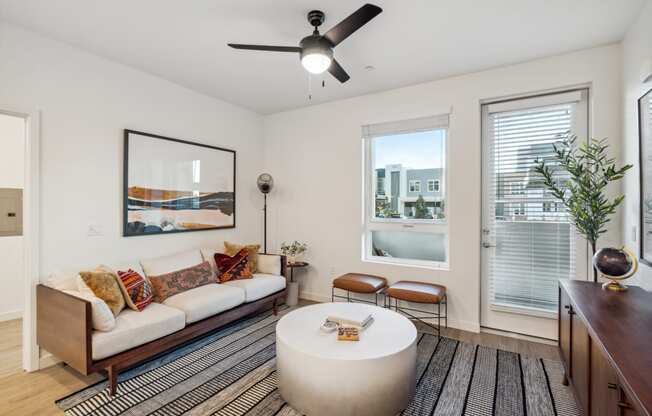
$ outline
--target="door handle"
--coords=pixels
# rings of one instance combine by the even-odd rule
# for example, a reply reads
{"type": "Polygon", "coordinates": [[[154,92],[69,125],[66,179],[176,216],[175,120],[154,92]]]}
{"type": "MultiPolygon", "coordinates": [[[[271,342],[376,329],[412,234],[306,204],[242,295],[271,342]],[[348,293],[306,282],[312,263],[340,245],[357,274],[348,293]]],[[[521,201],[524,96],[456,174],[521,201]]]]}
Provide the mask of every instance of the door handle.
{"type": "Polygon", "coordinates": [[[611,382],[607,383],[608,390],[609,389],[617,389],[618,385],[615,383],[609,383],[611,382]]]}
{"type": "Polygon", "coordinates": [[[497,245],[493,244],[487,242],[483,242],[482,245],[483,248],[487,248],[496,247],[496,246],[497,245]]]}

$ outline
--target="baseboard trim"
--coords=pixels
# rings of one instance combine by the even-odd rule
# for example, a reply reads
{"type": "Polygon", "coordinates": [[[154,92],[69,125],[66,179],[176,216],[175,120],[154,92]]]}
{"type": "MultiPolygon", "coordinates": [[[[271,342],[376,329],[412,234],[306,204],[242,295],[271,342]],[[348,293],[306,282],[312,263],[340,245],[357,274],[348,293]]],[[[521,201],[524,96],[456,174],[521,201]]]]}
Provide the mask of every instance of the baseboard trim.
{"type": "MultiPolygon", "coordinates": [[[[469,332],[480,333],[480,323],[471,321],[462,321],[454,319],[449,317],[448,322],[449,327],[469,332]]],[[[322,303],[327,302],[331,302],[331,297],[318,293],[302,291],[299,297],[302,299],[322,303]]]]}
{"type": "Polygon", "coordinates": [[[500,330],[495,329],[486,327],[481,327],[480,332],[492,334],[512,338],[533,342],[540,343],[548,345],[557,346],[558,344],[557,340],[555,340],[518,333],[500,330]]]}
{"type": "Polygon", "coordinates": [[[23,315],[23,311],[21,310],[15,310],[17,311],[12,311],[8,312],[0,313],[0,322],[3,322],[17,319],[21,319],[23,315]]]}
{"type": "Polygon", "coordinates": [[[39,358],[39,370],[54,366],[62,362],[62,361],[51,354],[49,353],[46,354],[39,358]]]}
{"type": "Polygon", "coordinates": [[[324,296],[324,295],[311,292],[302,291],[299,296],[302,300],[303,299],[311,301],[323,303],[326,302],[331,302],[331,297],[329,296],[324,296]]]}

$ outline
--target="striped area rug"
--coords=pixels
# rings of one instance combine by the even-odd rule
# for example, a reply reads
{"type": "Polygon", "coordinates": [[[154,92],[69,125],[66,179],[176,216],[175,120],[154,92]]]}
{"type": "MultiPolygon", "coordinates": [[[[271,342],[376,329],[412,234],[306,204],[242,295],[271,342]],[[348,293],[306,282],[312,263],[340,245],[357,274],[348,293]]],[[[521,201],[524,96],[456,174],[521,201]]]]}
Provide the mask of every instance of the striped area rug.
{"type": "MultiPolygon", "coordinates": [[[[278,316],[266,313],[239,322],[191,344],[121,375],[117,395],[111,397],[104,381],[57,401],[57,405],[69,416],[102,415],[144,416],[149,415],[290,416],[299,416],[297,412],[284,402],[277,389],[277,374],[275,368],[275,324],[287,309],[278,316]]],[[[417,389],[414,399],[401,415],[487,415],[562,416],[579,415],[571,389],[561,384],[562,370],[560,362],[527,357],[514,353],[419,333],[417,371],[417,389]]]]}

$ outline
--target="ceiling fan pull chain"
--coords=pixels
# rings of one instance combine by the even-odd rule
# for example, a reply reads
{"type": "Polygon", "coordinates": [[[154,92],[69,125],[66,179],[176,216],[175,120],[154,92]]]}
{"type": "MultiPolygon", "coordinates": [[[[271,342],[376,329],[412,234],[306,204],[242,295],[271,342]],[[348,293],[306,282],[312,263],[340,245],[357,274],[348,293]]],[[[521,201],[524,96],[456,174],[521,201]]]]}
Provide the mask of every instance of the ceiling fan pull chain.
{"type": "Polygon", "coordinates": [[[308,93],[309,91],[308,99],[310,100],[312,99],[312,95],[311,78],[312,78],[310,73],[308,73],[308,93]]]}

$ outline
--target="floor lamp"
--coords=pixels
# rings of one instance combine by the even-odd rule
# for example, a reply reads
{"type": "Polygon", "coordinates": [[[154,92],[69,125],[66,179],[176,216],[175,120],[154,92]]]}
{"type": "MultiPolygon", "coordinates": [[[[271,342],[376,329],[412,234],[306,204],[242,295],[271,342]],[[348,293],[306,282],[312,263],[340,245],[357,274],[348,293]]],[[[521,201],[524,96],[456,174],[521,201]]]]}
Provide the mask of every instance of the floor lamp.
{"type": "Polygon", "coordinates": [[[257,181],[257,186],[259,190],[263,193],[264,197],[264,209],[263,207],[264,215],[264,253],[267,254],[267,194],[270,193],[273,187],[274,183],[273,179],[271,175],[267,173],[263,173],[258,176],[257,181]]]}

